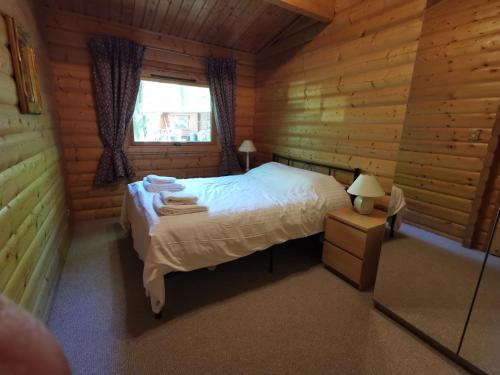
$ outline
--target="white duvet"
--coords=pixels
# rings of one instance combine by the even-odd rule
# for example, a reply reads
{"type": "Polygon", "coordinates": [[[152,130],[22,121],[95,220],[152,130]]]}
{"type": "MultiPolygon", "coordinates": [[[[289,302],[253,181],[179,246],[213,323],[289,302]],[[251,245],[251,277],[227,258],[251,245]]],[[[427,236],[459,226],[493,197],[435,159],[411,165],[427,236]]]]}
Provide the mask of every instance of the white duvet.
{"type": "Polygon", "coordinates": [[[122,211],[122,224],[126,227],[131,224],[134,247],[144,262],[143,281],[154,312],[159,312],[165,303],[164,274],[173,271],[187,271],[223,263],[292,239],[309,236],[323,231],[324,213],[333,209],[350,206],[350,199],[343,186],[332,177],[271,162],[258,167],[243,175],[209,178],[195,178],[176,181],[186,186],[185,192],[196,195],[200,204],[208,206],[208,212],[174,216],[157,216],[152,204],[154,193],[146,192],[141,181],[129,185],[122,211]]]}

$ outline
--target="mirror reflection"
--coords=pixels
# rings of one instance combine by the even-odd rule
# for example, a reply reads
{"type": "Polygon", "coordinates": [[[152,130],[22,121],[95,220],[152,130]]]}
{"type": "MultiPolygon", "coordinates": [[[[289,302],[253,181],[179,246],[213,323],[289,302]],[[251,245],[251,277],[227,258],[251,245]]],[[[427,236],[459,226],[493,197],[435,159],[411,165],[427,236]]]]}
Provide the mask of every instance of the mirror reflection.
{"type": "Polygon", "coordinates": [[[374,296],[376,301],[425,334],[431,337],[450,350],[457,352],[484,257],[484,253],[464,248],[456,242],[408,224],[403,224],[393,237],[387,239],[383,244],[374,296]]]}
{"type": "Polygon", "coordinates": [[[500,348],[500,232],[497,214],[497,220],[489,253],[485,263],[485,267],[481,277],[475,301],[473,305],[469,322],[466,329],[463,342],[460,350],[459,355],[479,368],[489,374],[500,374],[500,357],[498,354],[498,348],[500,348]]]}
{"type": "Polygon", "coordinates": [[[428,2],[423,19],[421,36],[419,40],[393,183],[402,190],[406,206],[402,225],[392,238],[388,235],[382,247],[374,295],[377,306],[399,320],[455,358],[460,356],[476,367],[491,373],[500,373],[497,351],[500,343],[498,276],[498,257],[489,255],[467,328],[467,323],[487,252],[487,238],[491,230],[500,190],[498,159],[499,94],[500,70],[491,68],[494,51],[488,46],[499,34],[488,26],[497,19],[500,2],[444,0],[428,2]]]}

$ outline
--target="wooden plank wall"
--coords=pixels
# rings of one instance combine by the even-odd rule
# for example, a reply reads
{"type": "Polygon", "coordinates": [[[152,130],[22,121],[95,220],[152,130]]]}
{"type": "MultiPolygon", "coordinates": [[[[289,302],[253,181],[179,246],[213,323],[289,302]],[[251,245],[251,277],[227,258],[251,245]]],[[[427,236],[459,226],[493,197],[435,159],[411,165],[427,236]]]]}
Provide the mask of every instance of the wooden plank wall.
{"type": "Polygon", "coordinates": [[[458,0],[444,0],[428,9],[424,20],[408,107],[408,112],[402,139],[395,181],[404,188],[409,209],[406,218],[410,222],[448,236],[459,241],[463,239],[486,154],[500,101],[500,54],[498,47],[500,40],[500,1],[474,0],[465,2],[458,0]]]}
{"type": "MultiPolygon", "coordinates": [[[[90,58],[87,47],[88,38],[98,33],[130,38],[149,47],[145,56],[145,73],[153,72],[170,76],[195,79],[202,84],[206,84],[205,61],[206,56],[233,57],[238,61],[237,71],[236,145],[246,138],[252,138],[254,109],[255,56],[250,54],[181,39],[75,14],[43,8],[39,11],[46,23],[45,33],[55,78],[57,104],[61,127],[61,133],[73,216],[76,220],[118,216],[125,185],[109,188],[94,188],[92,184],[97,163],[102,151],[102,146],[98,135],[90,75],[90,58]]],[[[183,177],[216,176],[219,157],[218,144],[210,145],[167,147],[128,147],[128,153],[138,178],[150,173],[183,177]]]]}
{"type": "Polygon", "coordinates": [[[418,42],[426,0],[374,0],[369,2],[358,0],[337,0],[334,21],[318,34],[318,25],[312,25],[297,32],[290,31],[287,36],[258,55],[256,89],[256,111],[254,135],[260,161],[268,161],[272,151],[296,157],[360,168],[367,172],[376,174],[387,192],[391,187],[401,138],[418,42]]]}
{"type": "MultiPolygon", "coordinates": [[[[499,205],[500,199],[500,148],[497,148],[494,159],[492,164],[490,176],[487,183],[485,191],[479,211],[479,216],[475,232],[472,241],[472,246],[481,249],[487,249],[488,242],[491,234],[494,230],[494,222],[499,205]]],[[[490,248],[495,255],[500,256],[499,246],[490,248]]]]}
{"type": "Polygon", "coordinates": [[[10,15],[30,33],[38,58],[40,83],[42,88],[44,110],[42,115],[20,115],[17,105],[17,96],[4,19],[0,16],[0,219],[0,292],[44,320],[47,317],[53,294],[64,260],[69,241],[68,219],[66,207],[64,183],[60,162],[60,154],[55,129],[54,103],[51,96],[50,71],[48,59],[28,1],[10,0],[0,2],[0,11],[10,15]]]}

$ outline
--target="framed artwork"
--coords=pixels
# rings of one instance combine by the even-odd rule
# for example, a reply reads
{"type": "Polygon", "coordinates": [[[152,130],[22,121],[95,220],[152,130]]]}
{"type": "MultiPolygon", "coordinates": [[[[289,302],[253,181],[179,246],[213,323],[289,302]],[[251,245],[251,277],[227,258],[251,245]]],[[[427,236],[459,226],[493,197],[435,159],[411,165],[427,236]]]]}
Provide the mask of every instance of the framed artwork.
{"type": "Polygon", "coordinates": [[[39,83],[35,52],[31,42],[29,34],[24,31],[16,22],[13,18],[7,15],[3,15],[5,20],[12,59],[13,68],[17,91],[19,105],[21,113],[32,114],[40,114],[42,111],[42,101],[39,83]]]}

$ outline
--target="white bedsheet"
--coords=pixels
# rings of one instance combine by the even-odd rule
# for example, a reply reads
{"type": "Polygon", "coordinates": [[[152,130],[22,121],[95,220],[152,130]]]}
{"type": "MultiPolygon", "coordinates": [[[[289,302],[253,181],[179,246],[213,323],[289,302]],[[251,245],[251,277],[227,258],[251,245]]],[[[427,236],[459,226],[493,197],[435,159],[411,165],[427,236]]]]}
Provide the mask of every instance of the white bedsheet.
{"type": "Polygon", "coordinates": [[[210,207],[208,212],[174,216],[157,216],[152,204],[154,193],[146,192],[141,181],[129,185],[122,211],[122,226],[127,227],[131,223],[134,247],[144,262],[143,281],[154,312],[159,312],[165,303],[164,274],[173,271],[188,271],[223,263],[292,239],[308,236],[323,231],[323,222],[326,211],[351,205],[349,197],[343,186],[332,177],[271,162],[258,167],[243,175],[209,178],[186,179],[176,181],[186,186],[185,192],[198,196],[198,203],[210,207]]]}

